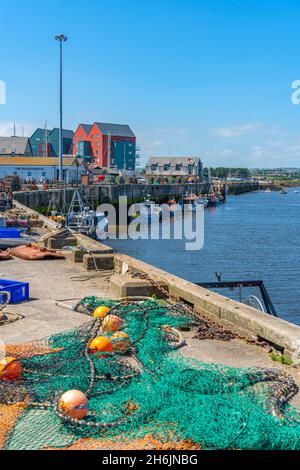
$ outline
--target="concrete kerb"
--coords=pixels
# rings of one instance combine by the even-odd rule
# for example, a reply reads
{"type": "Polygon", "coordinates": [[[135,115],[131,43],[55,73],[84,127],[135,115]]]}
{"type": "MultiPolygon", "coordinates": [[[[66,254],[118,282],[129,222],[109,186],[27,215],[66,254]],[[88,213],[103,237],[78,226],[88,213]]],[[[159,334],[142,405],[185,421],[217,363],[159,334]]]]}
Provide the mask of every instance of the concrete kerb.
{"type": "Polygon", "coordinates": [[[73,234],[77,241],[77,245],[79,249],[80,249],[84,252],[90,254],[113,254],[113,249],[95,240],[93,240],[86,236],[82,234],[73,232],[73,234]]]}
{"type": "Polygon", "coordinates": [[[130,257],[126,255],[115,254],[115,267],[118,273],[133,272],[138,272],[149,275],[154,281],[161,282],[167,286],[170,294],[186,302],[194,307],[196,312],[205,317],[228,328],[249,339],[262,339],[267,341],[280,347],[287,356],[293,356],[294,359],[300,359],[300,327],[292,324],[286,321],[261,312],[251,307],[232,300],[213,292],[207,290],[136,259],[130,257]]]}

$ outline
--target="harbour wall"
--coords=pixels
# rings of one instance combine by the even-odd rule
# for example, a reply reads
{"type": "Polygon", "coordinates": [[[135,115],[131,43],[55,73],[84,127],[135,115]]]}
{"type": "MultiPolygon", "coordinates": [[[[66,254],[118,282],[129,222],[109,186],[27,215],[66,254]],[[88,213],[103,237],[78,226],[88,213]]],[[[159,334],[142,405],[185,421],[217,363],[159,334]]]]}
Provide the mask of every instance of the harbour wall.
{"type": "MultiPolygon", "coordinates": [[[[300,364],[300,327],[281,319],[269,315],[244,304],[203,288],[151,265],[126,255],[113,253],[112,249],[104,244],[90,239],[84,235],[73,233],[77,241],[77,248],[73,253],[72,262],[82,262],[87,270],[103,269],[111,261],[115,272],[111,279],[111,294],[121,297],[128,295],[141,295],[141,289],[147,289],[147,281],[134,277],[135,274],[146,275],[157,284],[163,286],[170,296],[186,303],[194,309],[199,315],[221,325],[247,339],[257,341],[264,341],[276,346],[282,353],[291,358],[294,364],[300,364]]],[[[57,227],[55,223],[49,223],[49,219],[42,218],[50,230],[57,227]]],[[[28,209],[17,203],[18,208],[28,209]]]]}
{"type": "MultiPolygon", "coordinates": [[[[174,184],[168,185],[164,184],[156,185],[146,185],[130,184],[110,185],[102,184],[78,188],[86,204],[90,207],[95,209],[100,203],[108,203],[117,204],[120,196],[126,196],[129,204],[140,202],[148,195],[158,203],[163,202],[170,196],[178,198],[187,193],[208,193],[210,189],[210,184],[206,182],[201,183],[185,184],[174,184]]],[[[70,204],[75,190],[74,188],[65,188],[63,189],[56,189],[15,192],[13,196],[16,201],[32,209],[36,209],[48,206],[53,195],[63,210],[70,204]]],[[[226,193],[234,195],[260,190],[258,183],[240,183],[236,184],[226,184],[226,193]]],[[[216,191],[224,192],[224,185],[220,183],[215,183],[214,187],[216,191]]]]}
{"type": "MultiPolygon", "coordinates": [[[[108,203],[117,204],[120,196],[127,196],[129,204],[143,201],[148,194],[159,203],[164,198],[171,196],[181,197],[187,192],[198,193],[203,192],[205,193],[209,191],[209,183],[195,183],[193,184],[155,185],[141,185],[135,184],[113,185],[94,185],[80,188],[79,190],[85,201],[90,207],[95,208],[102,203],[108,203]]],[[[16,201],[32,209],[36,209],[48,206],[52,196],[54,195],[56,200],[62,208],[70,204],[75,190],[74,188],[67,188],[65,189],[58,189],[15,192],[13,196],[16,201]]]]}
{"type": "Polygon", "coordinates": [[[232,195],[236,195],[245,193],[249,192],[258,191],[260,188],[259,183],[253,182],[249,183],[243,182],[244,183],[236,184],[228,184],[226,185],[227,191],[228,194],[232,195]]]}

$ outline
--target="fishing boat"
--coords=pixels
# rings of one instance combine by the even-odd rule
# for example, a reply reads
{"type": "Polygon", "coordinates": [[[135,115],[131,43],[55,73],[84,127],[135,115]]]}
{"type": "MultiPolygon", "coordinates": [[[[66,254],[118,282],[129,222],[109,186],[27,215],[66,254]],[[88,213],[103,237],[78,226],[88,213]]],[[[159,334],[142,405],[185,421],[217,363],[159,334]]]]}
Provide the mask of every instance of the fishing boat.
{"type": "Polygon", "coordinates": [[[93,238],[100,238],[104,235],[107,230],[108,223],[104,213],[101,212],[97,213],[93,210],[86,206],[84,206],[79,191],[75,191],[70,205],[69,210],[66,216],[66,226],[70,229],[78,233],[85,234],[93,238]]]}
{"type": "Polygon", "coordinates": [[[218,205],[219,201],[215,193],[211,193],[210,195],[209,193],[208,200],[208,207],[214,207],[218,205]]]}
{"type": "Polygon", "coordinates": [[[207,198],[200,196],[199,196],[197,200],[197,203],[201,205],[203,205],[204,209],[205,208],[208,206],[208,202],[209,202],[207,198]]]}
{"type": "Polygon", "coordinates": [[[184,211],[189,211],[191,212],[197,210],[197,207],[199,207],[198,198],[195,194],[188,194],[190,195],[183,196],[181,203],[182,207],[184,211]]]}
{"type": "Polygon", "coordinates": [[[174,198],[170,198],[167,202],[167,203],[162,205],[161,208],[162,214],[168,213],[170,216],[174,216],[182,211],[182,209],[180,205],[178,204],[174,198]]]}
{"type": "Polygon", "coordinates": [[[218,204],[222,204],[225,203],[225,199],[223,195],[219,192],[218,193],[217,191],[216,196],[218,200],[218,204]]]}

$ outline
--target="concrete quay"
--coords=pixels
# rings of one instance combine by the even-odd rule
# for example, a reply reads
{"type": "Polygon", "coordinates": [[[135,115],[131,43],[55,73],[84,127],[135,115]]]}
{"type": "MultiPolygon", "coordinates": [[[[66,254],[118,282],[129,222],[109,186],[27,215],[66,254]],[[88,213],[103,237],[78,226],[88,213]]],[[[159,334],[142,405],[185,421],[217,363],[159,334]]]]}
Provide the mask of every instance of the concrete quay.
{"type": "MultiPolygon", "coordinates": [[[[30,301],[17,305],[9,305],[5,311],[19,314],[21,319],[13,323],[0,326],[0,340],[7,344],[14,344],[38,340],[60,332],[67,331],[90,321],[89,317],[55,305],[55,300],[62,300],[71,306],[75,305],[80,298],[93,295],[100,297],[118,299],[122,297],[149,296],[155,294],[162,297],[161,287],[174,298],[193,306],[200,319],[206,319],[238,334],[236,338],[229,341],[209,340],[202,340],[195,338],[195,331],[183,332],[188,345],[179,351],[185,356],[193,357],[205,362],[216,363],[237,367],[279,368],[294,376],[296,381],[300,386],[300,370],[296,366],[300,358],[300,327],[259,312],[253,308],[214,293],[126,255],[112,253],[110,248],[82,235],[72,234],[76,240],[77,246],[71,251],[65,251],[66,259],[35,262],[16,259],[1,262],[0,267],[1,277],[30,282],[30,301]],[[284,354],[292,358],[294,366],[286,366],[271,360],[268,353],[274,344],[281,349],[284,354]],[[146,274],[160,286],[159,290],[147,279],[136,278],[135,274],[146,274]],[[109,267],[103,260],[109,259],[109,267]],[[260,345],[258,339],[265,341],[260,345]]],[[[42,229],[40,235],[48,233],[50,226],[46,229],[42,229]]]]}

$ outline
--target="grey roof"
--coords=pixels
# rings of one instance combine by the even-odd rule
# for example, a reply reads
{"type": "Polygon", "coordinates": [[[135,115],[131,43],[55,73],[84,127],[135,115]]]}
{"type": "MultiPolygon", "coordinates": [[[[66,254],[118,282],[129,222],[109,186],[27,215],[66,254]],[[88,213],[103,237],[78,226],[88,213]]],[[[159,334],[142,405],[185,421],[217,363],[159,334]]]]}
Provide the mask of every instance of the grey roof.
{"type": "Polygon", "coordinates": [[[27,155],[25,156],[31,155],[31,148],[29,143],[29,139],[26,137],[0,137],[0,155],[9,155],[13,154],[20,155],[27,155]]]}
{"type": "Polygon", "coordinates": [[[135,137],[135,135],[132,131],[128,125],[116,124],[105,123],[101,123],[95,122],[95,124],[101,132],[102,134],[107,135],[109,134],[113,136],[128,137],[135,137]]]}
{"type": "Polygon", "coordinates": [[[190,164],[198,164],[200,159],[197,157],[150,157],[147,163],[147,166],[157,164],[163,165],[166,164],[171,164],[175,165],[180,164],[186,166],[190,164]]]}
{"type": "Polygon", "coordinates": [[[30,138],[31,140],[35,135],[37,133],[43,133],[41,134],[45,135],[46,131],[48,136],[51,132],[48,128],[47,131],[43,128],[37,128],[30,138]]]}
{"type": "Polygon", "coordinates": [[[89,134],[93,126],[94,125],[86,124],[81,124],[77,127],[80,127],[81,126],[84,130],[87,135],[89,134]]]}
{"type": "MultiPolygon", "coordinates": [[[[74,135],[74,134],[73,130],[71,130],[63,129],[63,136],[64,138],[68,138],[73,139],[74,135]]],[[[50,133],[50,137],[52,133],[59,131],[59,128],[54,128],[50,133]]]]}

